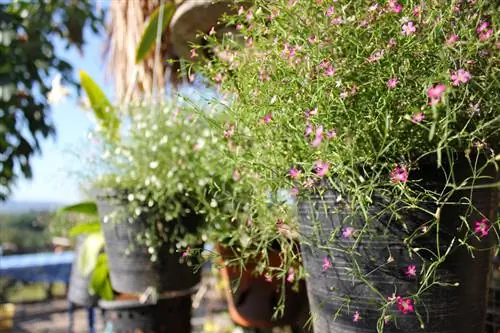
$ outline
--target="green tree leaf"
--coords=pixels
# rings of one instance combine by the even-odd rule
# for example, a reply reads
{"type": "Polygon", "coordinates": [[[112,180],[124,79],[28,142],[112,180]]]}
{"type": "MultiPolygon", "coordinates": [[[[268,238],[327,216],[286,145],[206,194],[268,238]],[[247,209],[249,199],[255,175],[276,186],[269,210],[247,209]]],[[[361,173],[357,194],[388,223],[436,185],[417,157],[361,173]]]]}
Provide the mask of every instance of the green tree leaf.
{"type": "Polygon", "coordinates": [[[161,31],[163,32],[170,22],[172,18],[176,8],[175,3],[171,2],[161,6],[154,10],[150,16],[142,35],[136,50],[136,55],[135,62],[137,63],[141,62],[151,49],[153,46],[157,37],[160,14],[163,10],[163,17],[161,31]]]}
{"type": "Polygon", "coordinates": [[[77,225],[70,229],[69,234],[69,236],[74,237],[78,235],[88,234],[99,233],[101,230],[101,226],[100,221],[96,220],[98,221],[87,223],[82,223],[77,225]]]}
{"type": "Polygon", "coordinates": [[[98,210],[97,205],[95,202],[91,201],[85,201],[87,202],[82,202],[72,205],[66,206],[62,208],[58,211],[58,214],[73,213],[89,215],[98,217],[98,210]]]}
{"type": "Polygon", "coordinates": [[[95,116],[104,130],[105,130],[108,137],[113,140],[118,139],[118,131],[120,122],[115,109],[99,86],[85,71],[80,71],[80,82],[87,95],[95,116]]]}
{"type": "Polygon", "coordinates": [[[99,254],[103,248],[104,244],[104,237],[102,233],[94,233],[88,235],[82,244],[81,248],[79,250],[77,261],[77,267],[83,276],[88,276],[96,267],[97,262],[99,254]]]}
{"type": "Polygon", "coordinates": [[[101,299],[106,300],[113,300],[114,296],[110,280],[109,273],[108,257],[105,253],[101,253],[98,257],[96,265],[89,283],[89,290],[91,294],[95,294],[99,295],[101,299]]]}

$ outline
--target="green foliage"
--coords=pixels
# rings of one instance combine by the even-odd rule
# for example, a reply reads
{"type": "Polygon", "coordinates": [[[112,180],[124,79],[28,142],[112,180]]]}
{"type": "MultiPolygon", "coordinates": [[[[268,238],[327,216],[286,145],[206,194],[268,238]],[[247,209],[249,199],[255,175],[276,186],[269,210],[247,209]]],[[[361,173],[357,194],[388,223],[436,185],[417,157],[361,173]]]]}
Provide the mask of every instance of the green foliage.
{"type": "MultiPolygon", "coordinates": [[[[306,203],[312,193],[335,191],[343,225],[354,229],[352,248],[347,249],[349,275],[371,288],[382,315],[392,303],[373,286],[371,272],[359,272],[358,261],[364,260],[356,247],[380,236],[373,225],[386,219],[391,225],[382,233],[406,249],[415,262],[420,259],[419,279],[409,297],[424,311],[420,298],[425,291],[443,282],[436,273],[440,265],[448,259],[452,248],[465,247],[471,252],[490,245],[474,227],[485,218],[491,238],[498,238],[499,217],[489,214],[471,200],[472,190],[500,186],[494,176],[498,173],[497,157],[500,130],[498,64],[498,18],[495,5],[489,1],[457,2],[455,10],[448,2],[430,1],[421,4],[406,2],[400,15],[393,7],[395,2],[376,4],[371,1],[270,1],[256,0],[254,7],[242,11],[241,15],[228,18],[228,23],[237,24],[246,41],[245,45],[237,44],[229,34],[217,40],[216,35],[206,36],[207,44],[199,47],[218,51],[208,64],[198,63],[192,65],[208,79],[206,84],[217,84],[221,95],[231,96],[230,101],[220,102],[227,124],[219,126],[219,136],[224,135],[232,148],[224,152],[224,163],[241,170],[241,182],[249,184],[267,184],[272,194],[288,189],[306,203]],[[445,205],[458,205],[464,212],[460,221],[454,221],[463,232],[450,241],[440,231],[440,209],[445,205]],[[419,173],[423,168],[446,176],[446,185],[441,189],[428,188],[419,173]],[[415,246],[423,233],[437,239],[438,249],[415,246]],[[459,179],[454,162],[463,160],[470,176],[459,179]],[[406,217],[413,214],[419,217],[416,228],[406,217]],[[375,207],[374,203],[382,197],[384,208],[375,207]],[[392,236],[395,226],[404,232],[392,236]],[[446,251],[439,249],[439,245],[447,247],[446,251]]],[[[310,240],[313,246],[324,251],[341,252],[342,230],[338,229],[323,240],[310,240]]],[[[246,234],[276,233],[275,220],[269,219],[267,225],[252,224],[246,234]]],[[[245,203],[251,211],[259,212],[266,208],[264,196],[251,195],[245,203]]],[[[317,211],[334,215],[332,208],[318,203],[317,211]]],[[[384,260],[376,270],[385,268],[391,263],[384,260]]],[[[280,206],[284,214],[291,211],[284,203],[280,206]]],[[[340,302],[350,302],[348,294],[340,302]]]]}
{"type": "Polygon", "coordinates": [[[28,212],[30,213],[12,214],[4,214],[0,215],[0,244],[5,243],[15,244],[21,251],[34,251],[46,249],[50,244],[50,237],[47,229],[51,218],[51,213],[47,212],[28,212]]]}
{"type": "Polygon", "coordinates": [[[48,1],[15,1],[0,4],[0,60],[0,115],[0,152],[2,163],[0,170],[0,200],[5,200],[9,194],[12,184],[20,174],[28,178],[32,175],[30,164],[30,157],[40,151],[40,139],[54,135],[55,130],[51,121],[49,104],[46,97],[51,88],[47,83],[54,72],[61,74],[63,83],[78,87],[77,83],[72,76],[72,66],[55,52],[55,40],[59,39],[66,43],[66,47],[74,46],[81,50],[84,44],[83,31],[85,27],[90,27],[95,34],[102,27],[103,11],[96,11],[92,1],[78,1],[50,0],[48,1]]]}
{"type": "Polygon", "coordinates": [[[90,280],[89,291],[93,294],[97,294],[101,299],[106,300],[113,300],[114,296],[109,275],[109,271],[108,258],[106,254],[102,253],[97,257],[97,261],[90,280]]]}
{"type": "Polygon", "coordinates": [[[170,2],[160,6],[153,11],[150,16],[147,23],[145,24],[145,28],[142,35],[136,50],[135,62],[138,63],[142,61],[152,48],[155,43],[158,34],[158,30],[161,34],[170,23],[171,20],[175,11],[176,7],[174,2],[170,2]],[[162,20],[162,25],[159,29],[159,23],[160,15],[162,20]]]}
{"type": "Polygon", "coordinates": [[[93,79],[84,71],[80,71],[80,82],[82,87],[87,95],[88,98],[95,116],[98,121],[102,131],[112,140],[118,139],[119,134],[118,132],[120,124],[115,108],[111,104],[104,93],[93,79]]]}
{"type": "Polygon", "coordinates": [[[98,260],[99,253],[103,250],[104,246],[104,237],[102,233],[98,232],[93,232],[95,233],[87,234],[84,241],[79,249],[79,252],[77,260],[77,267],[82,275],[86,276],[93,272],[96,267],[98,260]]]}
{"type": "Polygon", "coordinates": [[[89,216],[98,217],[98,208],[96,203],[92,201],[85,201],[87,202],[83,202],[72,205],[66,206],[62,208],[58,211],[58,214],[65,214],[69,213],[84,214],[89,216]]]}

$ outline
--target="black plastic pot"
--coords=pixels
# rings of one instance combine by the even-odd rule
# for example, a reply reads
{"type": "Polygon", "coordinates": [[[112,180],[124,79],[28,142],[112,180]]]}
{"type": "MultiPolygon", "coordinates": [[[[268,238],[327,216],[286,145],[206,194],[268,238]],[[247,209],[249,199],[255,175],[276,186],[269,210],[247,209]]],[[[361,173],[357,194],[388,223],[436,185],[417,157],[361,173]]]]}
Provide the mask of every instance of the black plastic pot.
{"type": "Polygon", "coordinates": [[[134,300],[99,301],[99,306],[105,311],[106,327],[106,332],[120,333],[138,332],[147,333],[191,333],[191,315],[192,307],[191,294],[179,297],[159,299],[156,304],[142,304],[134,300]]]}
{"type": "MultiPolygon", "coordinates": [[[[313,322],[314,332],[326,333],[377,332],[377,321],[381,316],[380,305],[395,293],[404,297],[413,294],[418,286],[416,279],[405,276],[405,268],[414,263],[419,270],[423,265],[418,255],[409,256],[408,250],[403,241],[409,232],[416,231],[423,222],[432,218],[427,214],[413,212],[405,214],[406,231],[399,223],[391,223],[390,217],[382,215],[377,219],[370,221],[368,236],[355,245],[353,239],[341,237],[339,230],[350,225],[359,230],[365,225],[364,219],[346,219],[347,206],[334,191],[328,191],[321,196],[312,196],[306,201],[299,202],[299,218],[301,233],[301,248],[305,267],[308,273],[307,286],[313,322]],[[362,281],[359,274],[350,274],[356,261],[361,275],[369,279],[381,294],[377,294],[362,281]],[[336,231],[338,236],[333,248],[329,239],[336,231]],[[323,269],[325,257],[332,266],[323,269]],[[357,322],[353,319],[357,310],[361,318],[357,322]],[[348,254],[353,246],[356,254],[348,254]],[[395,260],[387,264],[389,257],[395,260]]],[[[486,300],[489,272],[491,265],[491,251],[473,251],[474,258],[463,246],[455,249],[445,263],[436,271],[442,282],[459,283],[459,287],[433,286],[415,305],[422,317],[423,329],[414,313],[403,314],[394,305],[384,314],[394,316],[385,325],[381,319],[385,333],[410,333],[414,332],[437,333],[482,333],[486,314],[486,300]]],[[[457,229],[460,224],[459,216],[465,212],[463,206],[449,205],[442,207],[440,215],[440,250],[445,251],[453,236],[463,232],[457,229]]],[[[492,216],[497,204],[498,194],[490,190],[477,190],[472,197],[474,204],[485,216],[492,216]]],[[[430,167],[412,175],[425,180],[421,184],[426,187],[436,189],[444,185],[438,171],[430,167]]],[[[431,231],[428,235],[418,239],[414,247],[437,249],[436,234],[431,231]]],[[[375,197],[370,217],[387,206],[387,199],[375,197]]],[[[478,248],[491,246],[491,241],[485,239],[474,243],[478,248]]],[[[429,206],[430,212],[436,212],[436,207],[429,206]]],[[[461,170],[456,171],[459,178],[461,170]]],[[[425,252],[419,252],[425,257],[425,252]]]]}
{"type": "Polygon", "coordinates": [[[75,250],[75,258],[72,265],[71,269],[70,280],[67,295],[69,302],[85,307],[93,307],[97,304],[98,296],[89,294],[89,283],[90,275],[86,276],[81,274],[77,267],[77,262],[79,254],[80,249],[85,239],[85,236],[80,236],[76,239],[75,250]]]}
{"type": "MultiPolygon", "coordinates": [[[[157,250],[157,260],[153,262],[147,246],[137,244],[136,236],[144,231],[145,226],[141,219],[136,219],[130,224],[125,217],[122,223],[102,222],[102,229],[104,233],[106,253],[109,259],[110,279],[114,290],[123,293],[142,293],[150,287],[154,287],[159,294],[171,291],[191,289],[195,290],[201,279],[201,271],[193,272],[198,263],[197,258],[182,258],[182,253],[172,252],[170,244],[166,243],[157,250]]],[[[187,227],[188,231],[193,231],[201,222],[200,216],[188,216],[177,222],[187,227]]],[[[116,206],[100,201],[98,205],[101,218],[115,209],[116,206]]]]}
{"type": "Polygon", "coordinates": [[[486,333],[496,333],[500,332],[500,257],[497,256],[494,261],[492,274],[490,282],[489,291],[488,306],[486,324],[486,333]]]}

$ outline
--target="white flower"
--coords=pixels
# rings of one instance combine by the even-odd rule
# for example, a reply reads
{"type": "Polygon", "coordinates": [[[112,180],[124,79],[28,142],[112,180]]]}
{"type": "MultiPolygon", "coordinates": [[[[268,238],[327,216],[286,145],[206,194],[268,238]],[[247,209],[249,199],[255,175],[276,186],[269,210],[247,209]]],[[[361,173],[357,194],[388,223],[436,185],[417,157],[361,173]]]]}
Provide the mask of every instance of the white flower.
{"type": "Polygon", "coordinates": [[[149,167],[152,169],[156,169],[158,167],[159,163],[158,161],[153,161],[149,163],[149,167]]]}
{"type": "Polygon", "coordinates": [[[51,89],[47,95],[48,100],[50,105],[55,105],[57,104],[70,94],[68,89],[61,84],[61,80],[62,78],[61,74],[58,73],[53,79],[51,85],[51,89]]]}

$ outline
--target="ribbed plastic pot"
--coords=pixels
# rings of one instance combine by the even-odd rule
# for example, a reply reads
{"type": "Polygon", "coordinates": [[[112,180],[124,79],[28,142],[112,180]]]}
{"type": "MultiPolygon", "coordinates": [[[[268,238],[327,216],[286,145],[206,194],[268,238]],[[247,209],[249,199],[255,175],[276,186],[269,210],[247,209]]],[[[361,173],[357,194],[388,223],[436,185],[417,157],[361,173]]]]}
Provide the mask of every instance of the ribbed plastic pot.
{"type": "Polygon", "coordinates": [[[82,275],[77,267],[77,263],[80,250],[82,245],[85,240],[85,236],[82,235],[76,238],[75,251],[75,258],[72,265],[71,269],[70,280],[68,288],[67,297],[70,302],[84,307],[93,307],[97,304],[98,296],[89,294],[89,285],[90,275],[86,276],[82,275]]]}
{"type": "Polygon", "coordinates": [[[191,333],[191,318],[192,306],[191,295],[187,295],[180,297],[159,299],[156,304],[142,304],[135,300],[99,301],[99,306],[105,310],[106,332],[113,333],[128,333],[132,332],[151,333],[191,333]]]}
{"type": "Polygon", "coordinates": [[[486,333],[496,333],[500,332],[500,258],[498,255],[494,261],[493,265],[493,269],[490,282],[488,297],[488,306],[486,324],[486,333]]]}
{"type": "MultiPolygon", "coordinates": [[[[253,263],[248,263],[243,271],[240,267],[228,266],[224,266],[221,271],[222,277],[225,281],[226,287],[226,296],[228,304],[228,309],[232,320],[239,325],[244,327],[260,329],[270,329],[277,326],[284,326],[288,325],[297,326],[302,326],[306,323],[309,312],[306,289],[304,281],[301,281],[298,291],[293,290],[291,282],[285,285],[285,306],[283,316],[279,318],[272,318],[280,297],[279,291],[282,284],[282,280],[267,281],[265,277],[261,275],[256,275],[254,270],[256,265],[253,263]],[[237,285],[237,290],[232,291],[230,286],[237,285]]],[[[234,252],[230,249],[224,248],[218,245],[217,250],[225,261],[234,257],[234,252]]],[[[270,264],[274,267],[279,267],[281,260],[278,253],[272,253],[269,258],[270,264]]]]}
{"type": "MultiPolygon", "coordinates": [[[[301,235],[301,249],[305,267],[308,274],[307,282],[314,332],[329,333],[372,333],[377,331],[377,321],[381,317],[380,306],[385,298],[394,295],[410,296],[418,285],[414,278],[406,277],[405,270],[409,264],[415,264],[419,270],[423,264],[418,255],[409,256],[408,250],[403,241],[409,234],[399,223],[391,223],[389,216],[383,216],[370,222],[369,235],[355,245],[354,240],[340,236],[342,228],[350,226],[360,230],[366,224],[360,219],[346,219],[346,205],[339,195],[333,191],[328,191],[322,195],[313,195],[299,203],[299,220],[301,235]],[[359,274],[350,274],[355,261],[362,275],[370,280],[381,295],[377,294],[362,281],[359,274]],[[329,240],[333,235],[338,235],[334,248],[329,240]],[[355,310],[362,316],[360,320],[354,321],[355,310]],[[355,248],[356,255],[347,254],[350,248],[355,248]],[[323,268],[325,257],[332,264],[323,268]],[[388,264],[388,258],[395,259],[388,264]]],[[[459,287],[433,286],[415,305],[422,317],[423,329],[414,313],[403,314],[393,305],[385,315],[393,315],[392,319],[383,325],[385,333],[479,333],[483,332],[486,313],[488,278],[491,265],[491,251],[474,251],[473,256],[463,247],[458,247],[437,271],[441,281],[459,283],[459,287]]],[[[465,212],[463,206],[446,205],[441,208],[440,219],[440,250],[445,251],[452,238],[461,232],[457,229],[460,224],[459,216],[465,212]]],[[[498,192],[484,189],[475,191],[471,198],[475,206],[486,216],[493,217],[498,201],[498,192]]],[[[444,186],[439,172],[429,166],[412,175],[424,180],[422,185],[434,189],[444,186]]],[[[423,222],[430,220],[431,216],[421,213],[405,214],[405,222],[409,231],[417,230],[423,222]]],[[[420,238],[415,247],[437,249],[435,233],[429,232],[427,237],[420,238]]],[[[380,197],[374,197],[371,215],[385,207],[387,201],[380,197]]],[[[479,248],[489,248],[492,237],[480,241],[472,240],[473,244],[479,248]]],[[[456,172],[457,179],[466,175],[459,168],[456,172]]],[[[434,213],[436,207],[427,207],[434,213]]],[[[428,258],[425,252],[418,252],[423,256],[428,258]]]]}
{"type": "MultiPolygon", "coordinates": [[[[201,271],[194,272],[194,268],[199,264],[196,258],[189,258],[191,265],[187,264],[186,258],[182,258],[182,253],[176,252],[171,253],[169,244],[165,244],[157,250],[157,260],[153,262],[147,246],[137,244],[136,236],[144,230],[145,226],[141,219],[137,219],[130,223],[125,219],[120,223],[105,222],[101,224],[104,235],[106,252],[108,256],[111,282],[113,289],[121,293],[142,293],[150,287],[154,287],[159,294],[171,291],[191,289],[197,286],[201,280],[201,271]]],[[[177,222],[182,224],[190,232],[195,230],[201,222],[201,218],[197,216],[188,216],[177,222]]],[[[117,207],[105,201],[99,201],[98,206],[101,219],[117,207]]]]}

